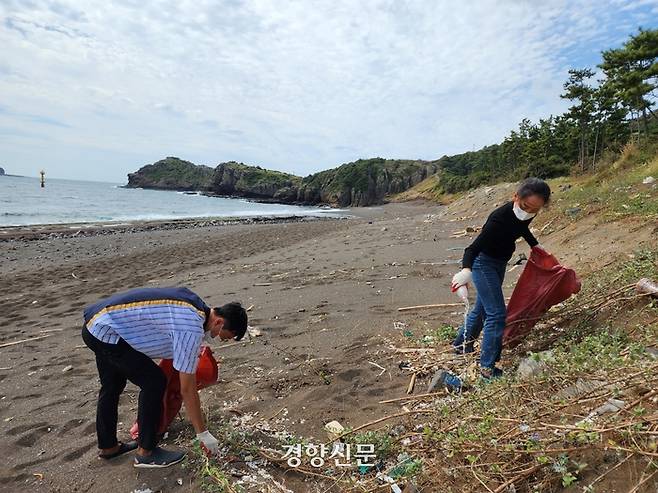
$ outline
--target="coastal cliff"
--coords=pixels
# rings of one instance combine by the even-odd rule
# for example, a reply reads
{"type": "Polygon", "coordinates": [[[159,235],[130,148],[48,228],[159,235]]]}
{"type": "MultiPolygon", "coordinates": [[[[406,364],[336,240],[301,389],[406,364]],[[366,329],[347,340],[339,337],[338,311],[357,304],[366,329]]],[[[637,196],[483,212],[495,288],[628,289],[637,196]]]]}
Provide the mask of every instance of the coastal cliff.
{"type": "Polygon", "coordinates": [[[296,191],[302,179],[294,175],[276,171],[267,170],[257,166],[251,166],[232,161],[219,164],[213,172],[210,183],[210,191],[217,195],[251,198],[260,200],[290,203],[296,202],[296,191]]]}
{"type": "Polygon", "coordinates": [[[306,205],[329,204],[342,207],[378,205],[385,202],[387,196],[405,191],[439,170],[439,161],[368,159],[344,164],[336,168],[310,175],[304,178],[290,174],[232,161],[221,163],[214,169],[207,166],[201,166],[173,157],[168,157],[128,175],[128,188],[147,188],[185,191],[190,190],[201,191],[214,195],[249,198],[261,201],[306,205]]]}
{"type": "Polygon", "coordinates": [[[213,168],[206,166],[200,166],[188,161],[182,160],[176,157],[168,157],[152,164],[144,166],[137,171],[133,173],[128,174],[128,181],[127,188],[140,188],[166,190],[187,191],[209,191],[213,172],[213,168]]]}
{"type": "Polygon", "coordinates": [[[438,161],[405,160],[392,160],[380,158],[373,158],[344,164],[337,168],[314,174],[304,178],[298,192],[298,202],[307,203],[327,203],[341,207],[352,206],[369,206],[383,203],[388,195],[402,192],[419,183],[439,170],[438,161]]]}

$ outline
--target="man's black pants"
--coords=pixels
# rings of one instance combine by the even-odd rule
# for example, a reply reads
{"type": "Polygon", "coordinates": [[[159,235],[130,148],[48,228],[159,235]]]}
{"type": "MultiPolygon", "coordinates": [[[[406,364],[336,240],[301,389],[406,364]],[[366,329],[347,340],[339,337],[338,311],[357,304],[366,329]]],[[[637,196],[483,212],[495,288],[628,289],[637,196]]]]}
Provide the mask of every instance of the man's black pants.
{"type": "Polygon", "coordinates": [[[117,436],[118,406],[120,395],[123,391],[128,380],[140,388],[138,409],[139,445],[146,450],[153,450],[157,443],[157,430],[161,415],[163,398],[167,383],[165,375],[157,364],[149,357],[133,348],[121,338],[117,344],[104,343],[94,336],[83,326],[82,337],[86,345],[94,352],[101,385],[97,405],[96,426],[99,448],[104,449],[112,448],[118,443],[117,436]]]}

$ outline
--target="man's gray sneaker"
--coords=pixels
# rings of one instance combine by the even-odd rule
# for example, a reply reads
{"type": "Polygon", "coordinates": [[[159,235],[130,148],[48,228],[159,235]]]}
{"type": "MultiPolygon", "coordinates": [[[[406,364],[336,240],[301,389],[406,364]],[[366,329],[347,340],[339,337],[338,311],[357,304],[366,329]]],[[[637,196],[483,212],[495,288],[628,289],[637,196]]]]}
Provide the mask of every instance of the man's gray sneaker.
{"type": "Polygon", "coordinates": [[[186,453],[184,452],[169,451],[157,446],[149,456],[144,456],[136,455],[134,459],[134,467],[139,468],[162,468],[170,466],[180,462],[184,459],[186,453]]]}

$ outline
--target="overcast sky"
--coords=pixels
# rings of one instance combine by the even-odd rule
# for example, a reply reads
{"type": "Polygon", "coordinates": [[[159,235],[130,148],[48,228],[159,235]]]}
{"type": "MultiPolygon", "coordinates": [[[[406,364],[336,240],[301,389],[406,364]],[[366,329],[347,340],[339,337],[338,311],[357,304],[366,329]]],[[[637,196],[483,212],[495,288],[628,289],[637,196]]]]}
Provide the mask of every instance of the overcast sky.
{"type": "Polygon", "coordinates": [[[270,0],[100,1],[0,0],[0,165],[10,173],[34,176],[43,167],[51,177],[125,182],[127,173],[169,155],[212,166],[229,159],[304,175],[360,158],[375,157],[432,159],[498,142],[525,117],[536,119],[563,112],[567,103],[559,98],[569,68],[597,65],[601,50],[618,46],[640,26],[654,29],[658,24],[658,0],[640,1],[565,0],[537,2],[533,0],[486,1],[270,0]]]}

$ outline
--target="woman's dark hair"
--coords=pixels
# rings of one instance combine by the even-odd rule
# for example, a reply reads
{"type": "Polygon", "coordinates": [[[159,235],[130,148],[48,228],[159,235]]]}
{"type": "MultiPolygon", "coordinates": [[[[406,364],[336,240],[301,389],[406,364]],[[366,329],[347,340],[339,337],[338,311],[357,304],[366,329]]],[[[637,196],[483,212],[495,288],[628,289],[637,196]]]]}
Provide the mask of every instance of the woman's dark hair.
{"type": "Polygon", "coordinates": [[[229,330],[234,334],[234,338],[237,342],[242,339],[247,329],[248,319],[246,311],[239,302],[232,302],[219,307],[214,307],[213,310],[217,316],[221,316],[225,321],[224,327],[229,330]]]}
{"type": "Polygon", "coordinates": [[[550,202],[551,190],[548,184],[542,179],[532,177],[526,179],[520,183],[517,189],[517,195],[521,198],[525,198],[535,194],[542,197],[546,205],[550,202]]]}

